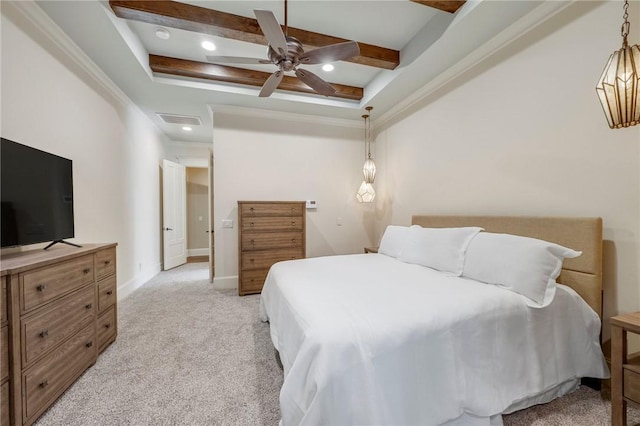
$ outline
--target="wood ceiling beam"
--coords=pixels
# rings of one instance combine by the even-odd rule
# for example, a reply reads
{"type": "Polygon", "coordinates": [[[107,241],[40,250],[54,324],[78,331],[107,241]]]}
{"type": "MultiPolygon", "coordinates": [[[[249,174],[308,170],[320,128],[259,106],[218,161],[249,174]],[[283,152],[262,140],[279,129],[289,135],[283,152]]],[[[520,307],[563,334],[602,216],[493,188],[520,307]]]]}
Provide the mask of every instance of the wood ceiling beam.
{"type": "Polygon", "coordinates": [[[411,1],[423,5],[438,9],[447,12],[451,13],[455,13],[467,0],[410,0],[411,1]]]}
{"type": "MultiPolygon", "coordinates": [[[[231,14],[188,4],[164,0],[110,0],[109,4],[115,15],[121,18],[143,22],[161,26],[208,34],[215,36],[259,44],[268,45],[256,19],[231,14]]],[[[351,62],[391,70],[396,68],[400,61],[399,51],[358,42],[361,54],[347,61],[351,62]]],[[[288,34],[298,39],[305,47],[316,48],[350,40],[304,30],[288,27],[288,34]]]]}
{"type": "MultiPolygon", "coordinates": [[[[256,86],[261,87],[272,73],[214,64],[155,55],[149,55],[149,64],[152,71],[158,73],[218,81],[222,82],[256,86]]],[[[333,97],[359,101],[363,96],[363,88],[331,83],[330,84],[337,90],[333,97]]],[[[316,92],[297,78],[285,75],[278,89],[298,92],[316,94],[316,92]]]]}

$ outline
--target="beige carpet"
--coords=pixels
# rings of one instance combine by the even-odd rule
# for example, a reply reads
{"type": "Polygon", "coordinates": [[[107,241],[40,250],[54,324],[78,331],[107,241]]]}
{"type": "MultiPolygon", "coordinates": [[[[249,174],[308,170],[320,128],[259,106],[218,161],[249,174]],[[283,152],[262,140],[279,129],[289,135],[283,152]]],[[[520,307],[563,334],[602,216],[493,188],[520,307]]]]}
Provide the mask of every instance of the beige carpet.
{"type": "MultiPolygon", "coordinates": [[[[119,336],[92,367],[38,421],[38,426],[57,425],[277,425],[280,418],[278,400],[282,377],[269,336],[268,324],[260,323],[258,316],[258,296],[237,297],[235,290],[215,291],[208,282],[206,264],[193,263],[160,274],[119,304],[119,336]]],[[[548,404],[534,407],[504,417],[504,425],[609,425],[610,403],[594,390],[582,387],[575,392],[548,404]]],[[[632,408],[628,424],[640,424],[640,413],[632,408]]]]}

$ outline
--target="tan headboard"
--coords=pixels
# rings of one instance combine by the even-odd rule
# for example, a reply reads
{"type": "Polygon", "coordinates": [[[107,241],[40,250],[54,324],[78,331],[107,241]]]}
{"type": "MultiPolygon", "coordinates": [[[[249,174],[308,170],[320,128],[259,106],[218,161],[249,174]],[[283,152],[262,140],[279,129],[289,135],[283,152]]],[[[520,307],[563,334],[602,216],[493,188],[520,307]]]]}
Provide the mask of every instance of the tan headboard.
{"type": "Polygon", "coordinates": [[[565,260],[558,282],[573,288],[592,308],[602,318],[602,218],[564,217],[491,216],[412,216],[412,223],[425,227],[441,228],[448,227],[478,226],[484,228],[487,232],[504,233],[512,234],[541,239],[559,244],[572,249],[582,251],[582,255],[576,258],[565,260]]]}

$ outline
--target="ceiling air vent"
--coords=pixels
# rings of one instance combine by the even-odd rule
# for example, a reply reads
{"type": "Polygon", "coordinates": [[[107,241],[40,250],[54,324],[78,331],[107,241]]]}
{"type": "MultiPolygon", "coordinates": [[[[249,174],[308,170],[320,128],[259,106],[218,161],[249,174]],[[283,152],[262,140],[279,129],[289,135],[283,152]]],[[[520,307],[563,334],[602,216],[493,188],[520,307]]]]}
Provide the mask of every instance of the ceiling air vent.
{"type": "Polygon", "coordinates": [[[194,126],[198,126],[202,125],[201,119],[196,116],[188,116],[172,114],[162,113],[156,113],[159,118],[164,122],[168,124],[187,125],[194,126]]]}

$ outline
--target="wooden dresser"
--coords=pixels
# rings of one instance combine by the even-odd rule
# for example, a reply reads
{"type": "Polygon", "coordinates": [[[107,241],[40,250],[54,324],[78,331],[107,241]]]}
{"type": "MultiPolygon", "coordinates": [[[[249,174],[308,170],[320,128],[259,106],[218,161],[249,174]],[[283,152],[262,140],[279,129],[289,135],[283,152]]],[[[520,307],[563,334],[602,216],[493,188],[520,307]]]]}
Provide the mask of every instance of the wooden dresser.
{"type": "Polygon", "coordinates": [[[117,334],[116,255],[116,244],[88,244],[80,248],[55,246],[45,251],[41,249],[4,255],[0,260],[3,290],[2,367],[2,425],[30,425],[89,367],[94,364],[99,353],[115,340],[117,334]],[[8,358],[8,378],[4,379],[5,363],[5,350],[8,358]],[[5,325],[4,309],[8,318],[5,325]]]}
{"type": "Polygon", "coordinates": [[[239,263],[239,276],[238,287],[239,295],[243,295],[261,292],[269,268],[275,263],[279,261],[304,258],[306,254],[306,217],[305,202],[288,201],[238,201],[239,263]]]}

